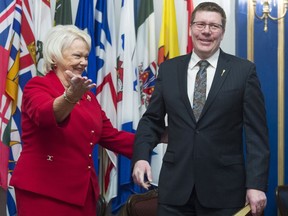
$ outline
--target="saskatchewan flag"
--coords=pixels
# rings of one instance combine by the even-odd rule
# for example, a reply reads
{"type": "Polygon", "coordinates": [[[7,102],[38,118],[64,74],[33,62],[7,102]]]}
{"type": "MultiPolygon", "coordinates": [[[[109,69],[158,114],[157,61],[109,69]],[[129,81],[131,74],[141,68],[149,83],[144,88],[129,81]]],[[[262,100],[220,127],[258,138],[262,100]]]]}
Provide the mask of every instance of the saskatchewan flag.
{"type": "Polygon", "coordinates": [[[69,0],[57,0],[56,3],[54,19],[54,25],[59,25],[57,24],[66,25],[72,24],[72,16],[71,5],[71,1],[69,0]]]}

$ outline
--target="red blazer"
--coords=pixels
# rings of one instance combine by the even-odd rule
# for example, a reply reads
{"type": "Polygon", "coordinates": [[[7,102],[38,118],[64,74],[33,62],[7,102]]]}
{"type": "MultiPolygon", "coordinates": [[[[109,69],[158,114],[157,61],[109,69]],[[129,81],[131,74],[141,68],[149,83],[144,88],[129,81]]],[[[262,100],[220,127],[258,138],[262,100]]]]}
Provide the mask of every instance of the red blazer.
{"type": "Polygon", "coordinates": [[[94,183],[94,188],[96,199],[99,194],[99,186],[93,164],[92,151],[95,145],[99,144],[104,147],[115,152],[122,154],[130,158],[132,157],[132,147],[134,140],[134,134],[125,132],[119,131],[113,127],[110,121],[102,110],[94,95],[90,92],[86,93],[81,99],[64,122],[57,124],[53,112],[53,102],[55,98],[63,94],[64,88],[55,73],[52,71],[43,77],[33,77],[25,87],[23,94],[22,105],[22,139],[23,149],[12,176],[10,184],[15,187],[62,200],[66,202],[78,205],[83,205],[85,201],[90,181],[94,183]]]}

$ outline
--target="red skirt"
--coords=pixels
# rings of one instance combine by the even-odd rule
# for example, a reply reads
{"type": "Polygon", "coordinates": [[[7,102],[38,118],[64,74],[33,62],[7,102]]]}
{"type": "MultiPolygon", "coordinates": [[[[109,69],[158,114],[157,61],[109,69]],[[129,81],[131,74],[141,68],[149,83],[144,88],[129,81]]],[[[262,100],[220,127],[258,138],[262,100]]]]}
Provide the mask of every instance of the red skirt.
{"type": "MultiPolygon", "coordinates": [[[[53,216],[96,216],[96,207],[97,203],[92,186],[91,184],[90,184],[86,200],[84,206],[79,206],[49,197],[38,194],[31,192],[15,188],[16,201],[17,213],[18,216],[53,216]]],[[[71,196],[74,196],[72,190],[71,192],[71,196]]]]}

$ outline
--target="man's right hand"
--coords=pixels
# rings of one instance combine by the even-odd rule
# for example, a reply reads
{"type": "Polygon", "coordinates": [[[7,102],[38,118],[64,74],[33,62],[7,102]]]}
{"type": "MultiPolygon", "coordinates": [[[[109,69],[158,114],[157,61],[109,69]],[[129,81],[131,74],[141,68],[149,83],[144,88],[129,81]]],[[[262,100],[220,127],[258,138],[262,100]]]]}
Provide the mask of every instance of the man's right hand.
{"type": "Polygon", "coordinates": [[[140,186],[148,190],[152,181],[152,178],[151,167],[147,160],[140,160],[136,162],[134,166],[132,175],[134,182],[135,183],[140,186]],[[147,180],[145,180],[145,175],[147,176],[147,180]]]}

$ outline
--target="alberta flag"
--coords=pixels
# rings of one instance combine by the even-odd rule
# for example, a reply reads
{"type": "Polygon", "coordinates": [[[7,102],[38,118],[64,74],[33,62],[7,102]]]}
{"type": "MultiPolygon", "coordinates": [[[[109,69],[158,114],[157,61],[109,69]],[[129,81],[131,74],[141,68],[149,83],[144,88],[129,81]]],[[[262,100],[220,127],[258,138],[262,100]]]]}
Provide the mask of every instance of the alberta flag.
{"type": "MultiPolygon", "coordinates": [[[[95,25],[95,35],[96,55],[97,87],[96,96],[104,111],[114,127],[117,127],[117,117],[116,113],[117,109],[117,103],[116,96],[117,98],[116,87],[117,82],[116,63],[116,47],[115,18],[114,13],[115,15],[114,0],[98,0],[96,4],[95,18],[96,16],[95,25]]],[[[102,187],[101,192],[107,203],[113,198],[117,196],[117,185],[118,181],[117,168],[118,159],[115,153],[99,147],[99,152],[101,160],[99,161],[100,165],[99,176],[99,182],[102,187]]]]}

